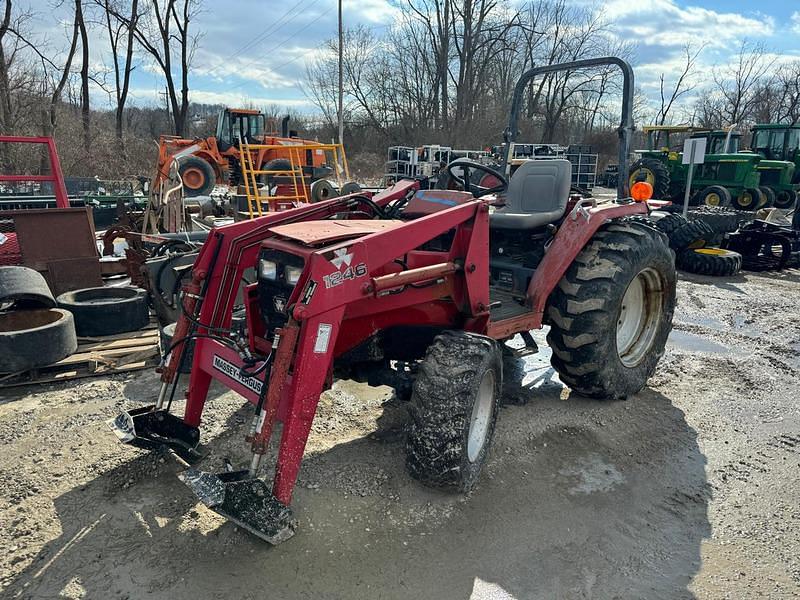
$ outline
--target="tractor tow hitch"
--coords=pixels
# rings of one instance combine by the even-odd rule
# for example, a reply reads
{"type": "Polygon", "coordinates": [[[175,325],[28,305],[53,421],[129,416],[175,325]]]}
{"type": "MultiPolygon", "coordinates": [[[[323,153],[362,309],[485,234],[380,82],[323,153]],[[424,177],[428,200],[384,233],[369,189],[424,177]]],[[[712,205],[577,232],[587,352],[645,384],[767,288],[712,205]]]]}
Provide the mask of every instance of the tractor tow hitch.
{"type": "Polygon", "coordinates": [[[276,499],[264,481],[255,477],[251,470],[228,471],[214,474],[191,468],[177,475],[195,494],[201,502],[209,508],[271,544],[276,545],[294,536],[296,522],[293,518],[291,509],[276,499]]]}
{"type": "Polygon", "coordinates": [[[195,462],[203,456],[198,448],[200,434],[198,428],[187,425],[181,419],[154,405],[150,405],[123,412],[107,422],[111,429],[121,442],[137,447],[150,450],[165,446],[171,449],[181,458],[190,463],[195,462]]]}

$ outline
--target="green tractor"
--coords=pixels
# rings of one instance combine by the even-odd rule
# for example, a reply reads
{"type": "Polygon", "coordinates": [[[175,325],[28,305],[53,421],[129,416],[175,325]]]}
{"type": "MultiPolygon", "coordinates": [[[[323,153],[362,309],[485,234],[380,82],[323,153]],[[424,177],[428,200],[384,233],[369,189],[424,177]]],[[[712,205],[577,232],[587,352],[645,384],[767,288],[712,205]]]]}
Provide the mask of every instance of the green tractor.
{"type": "Polygon", "coordinates": [[[781,165],[762,171],[761,184],[772,188],[775,192],[776,196],[774,204],[776,208],[789,209],[794,206],[800,193],[800,124],[791,125],[777,124],[756,124],[751,129],[752,136],[751,143],[751,150],[764,158],[759,165],[759,170],[765,165],[781,165]]]}
{"type": "Polygon", "coordinates": [[[761,174],[757,168],[762,159],[758,154],[738,151],[741,134],[730,131],[714,131],[707,129],[682,126],[653,126],[642,128],[647,137],[647,150],[637,151],[642,157],[631,165],[629,176],[630,185],[639,180],[645,180],[654,187],[654,198],[682,200],[685,192],[688,176],[688,166],[682,163],[682,139],[679,144],[670,145],[670,136],[706,138],[707,144],[704,164],[694,166],[690,202],[694,205],[726,206],[731,205],[740,210],[754,210],[766,206],[774,196],[759,184],[761,174]]]}

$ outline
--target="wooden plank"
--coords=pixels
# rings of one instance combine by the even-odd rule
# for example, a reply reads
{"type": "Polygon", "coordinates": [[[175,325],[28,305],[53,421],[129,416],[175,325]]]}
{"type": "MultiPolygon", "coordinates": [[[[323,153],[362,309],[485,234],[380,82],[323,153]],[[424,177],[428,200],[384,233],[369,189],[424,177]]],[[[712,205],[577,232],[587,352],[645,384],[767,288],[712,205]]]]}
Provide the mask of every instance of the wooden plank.
{"type": "Polygon", "coordinates": [[[36,378],[24,380],[19,379],[6,382],[0,384],[0,388],[8,388],[29,385],[36,385],[50,383],[54,383],[82,378],[134,371],[154,367],[157,363],[151,360],[143,360],[132,363],[114,367],[102,366],[97,370],[93,371],[85,369],[76,369],[54,373],[42,373],[36,378]]]}
{"type": "Polygon", "coordinates": [[[79,343],[77,352],[82,353],[91,352],[102,352],[108,350],[112,350],[131,347],[140,346],[144,344],[157,344],[160,339],[156,331],[151,335],[128,339],[123,339],[105,342],[101,342],[79,343]]]}
{"type": "Polygon", "coordinates": [[[154,343],[123,348],[106,350],[102,352],[97,352],[91,351],[83,353],[76,353],[46,368],[54,368],[71,365],[79,364],[83,362],[114,362],[112,359],[144,350],[149,350],[154,356],[158,354],[158,346],[154,343]]]}

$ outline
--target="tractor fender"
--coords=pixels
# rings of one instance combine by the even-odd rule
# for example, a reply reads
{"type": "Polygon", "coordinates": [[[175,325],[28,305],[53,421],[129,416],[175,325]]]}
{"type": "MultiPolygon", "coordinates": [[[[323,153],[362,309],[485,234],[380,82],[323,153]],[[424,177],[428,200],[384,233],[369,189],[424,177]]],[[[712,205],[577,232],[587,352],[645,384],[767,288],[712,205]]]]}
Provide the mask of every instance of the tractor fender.
{"type": "Polygon", "coordinates": [[[532,277],[527,293],[532,311],[541,319],[548,298],[575,259],[601,226],[612,219],[635,215],[648,215],[647,203],[637,202],[626,204],[607,204],[588,207],[586,199],[578,203],[564,219],[545,255],[532,277]]]}

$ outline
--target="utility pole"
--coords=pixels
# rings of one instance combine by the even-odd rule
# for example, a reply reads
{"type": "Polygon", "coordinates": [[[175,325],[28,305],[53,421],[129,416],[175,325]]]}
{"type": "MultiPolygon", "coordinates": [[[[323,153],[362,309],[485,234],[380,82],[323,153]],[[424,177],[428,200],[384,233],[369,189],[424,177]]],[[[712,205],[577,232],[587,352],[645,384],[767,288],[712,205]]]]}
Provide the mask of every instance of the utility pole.
{"type": "Polygon", "coordinates": [[[344,118],[343,113],[343,29],[342,6],[342,0],[338,0],[338,143],[343,145],[344,118]]]}

